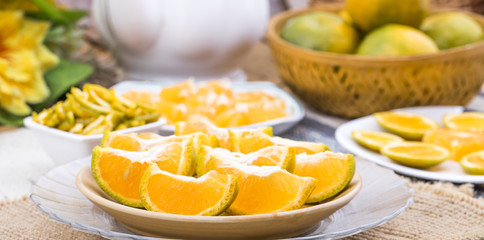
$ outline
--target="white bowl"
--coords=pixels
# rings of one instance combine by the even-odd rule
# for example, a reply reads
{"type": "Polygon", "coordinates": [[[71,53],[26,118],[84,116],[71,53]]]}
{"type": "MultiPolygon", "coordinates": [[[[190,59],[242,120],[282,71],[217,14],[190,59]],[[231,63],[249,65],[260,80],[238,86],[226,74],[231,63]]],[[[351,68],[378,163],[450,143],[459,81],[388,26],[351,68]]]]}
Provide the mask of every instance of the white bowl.
{"type": "MultiPolygon", "coordinates": [[[[86,135],[75,134],[46,126],[33,121],[31,116],[24,119],[24,126],[32,131],[48,154],[56,164],[62,164],[84,157],[88,156],[92,153],[92,149],[99,144],[104,134],[86,135]]],[[[118,133],[145,132],[152,132],[157,133],[161,126],[163,126],[166,122],[165,120],[160,118],[158,121],[135,127],[133,127],[117,131],[118,133]]]]}

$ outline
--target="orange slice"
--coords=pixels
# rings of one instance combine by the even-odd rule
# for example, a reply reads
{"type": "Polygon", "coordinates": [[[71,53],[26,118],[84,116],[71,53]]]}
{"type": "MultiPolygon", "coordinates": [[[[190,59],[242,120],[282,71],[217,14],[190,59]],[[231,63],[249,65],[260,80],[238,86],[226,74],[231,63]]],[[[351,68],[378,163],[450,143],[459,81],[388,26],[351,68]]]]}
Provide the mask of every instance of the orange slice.
{"type": "Polygon", "coordinates": [[[187,122],[177,122],[175,125],[175,135],[179,136],[194,133],[200,132],[208,134],[210,136],[214,135],[217,139],[220,147],[231,150],[235,138],[248,138],[253,134],[257,135],[261,134],[263,135],[272,136],[272,127],[263,127],[254,129],[250,129],[230,130],[222,128],[216,126],[207,119],[202,116],[195,115],[189,118],[187,122]]]}
{"type": "Polygon", "coordinates": [[[306,177],[299,177],[277,167],[271,166],[265,166],[261,167],[255,166],[247,166],[227,161],[230,164],[221,164],[215,170],[220,173],[232,174],[237,177],[239,184],[239,192],[235,200],[226,211],[230,214],[237,215],[260,214],[286,211],[290,210],[299,209],[305,202],[315,187],[317,182],[314,178],[306,177]]]}
{"type": "Polygon", "coordinates": [[[479,152],[474,152],[463,157],[461,161],[459,162],[462,167],[466,173],[476,175],[484,175],[484,151],[477,151],[479,152]]]}
{"type": "Polygon", "coordinates": [[[139,187],[139,194],[144,207],[151,211],[161,212],[173,214],[211,216],[218,215],[226,210],[233,201],[237,195],[238,189],[237,180],[235,176],[227,174],[222,174],[212,171],[199,178],[176,175],[162,170],[155,164],[150,164],[141,179],[139,187]]]}
{"type": "Polygon", "coordinates": [[[484,134],[468,132],[452,130],[450,129],[438,129],[436,130],[428,131],[424,136],[422,140],[424,142],[438,145],[447,149],[451,152],[451,159],[457,161],[458,161],[465,155],[472,152],[484,149],[484,134]]]}
{"type": "Polygon", "coordinates": [[[174,142],[165,144],[147,151],[139,152],[126,151],[118,149],[109,148],[95,147],[93,151],[91,166],[94,178],[98,184],[105,192],[116,200],[126,205],[136,207],[143,207],[138,193],[140,180],[143,173],[150,163],[156,163],[161,169],[169,172],[175,174],[192,176],[195,171],[195,164],[196,160],[192,140],[189,139],[182,142],[174,142]]]}
{"type": "Polygon", "coordinates": [[[232,161],[245,165],[260,166],[277,166],[292,173],[295,167],[296,161],[295,149],[293,147],[277,146],[272,146],[247,154],[232,152],[226,149],[218,148],[213,149],[205,145],[200,152],[197,165],[197,175],[201,176],[207,172],[216,168],[217,160],[232,161]]]}
{"type": "Polygon", "coordinates": [[[309,155],[304,153],[296,156],[296,167],[293,174],[303,177],[311,177],[318,180],[316,187],[306,201],[306,203],[316,203],[325,200],[334,196],[343,190],[351,181],[355,172],[355,161],[353,155],[348,154],[336,153],[328,151],[309,155]]]}
{"type": "Polygon", "coordinates": [[[296,154],[303,153],[314,154],[312,153],[323,152],[329,150],[327,146],[321,143],[317,143],[301,141],[297,141],[289,139],[278,137],[272,137],[259,131],[260,132],[252,132],[236,133],[231,130],[228,132],[230,133],[231,151],[235,152],[248,153],[256,151],[269,146],[285,146],[294,147],[296,150],[296,154]]]}
{"type": "Polygon", "coordinates": [[[484,113],[480,112],[466,112],[458,114],[445,114],[443,118],[443,122],[445,127],[455,130],[463,131],[467,131],[480,133],[484,133],[484,113]]]}
{"type": "Polygon", "coordinates": [[[433,144],[418,142],[394,142],[386,145],[381,149],[381,153],[385,155],[394,161],[400,164],[411,167],[420,168],[427,168],[439,164],[449,158],[450,152],[446,149],[437,145],[433,144]]]}
{"type": "Polygon", "coordinates": [[[376,151],[380,151],[381,148],[385,145],[391,142],[393,142],[400,141],[398,142],[404,141],[402,138],[396,135],[388,133],[383,132],[369,131],[359,130],[357,131],[353,131],[352,134],[353,139],[361,145],[372,150],[376,151]]]}
{"type": "Polygon", "coordinates": [[[373,114],[374,117],[380,126],[389,131],[406,139],[411,140],[420,140],[427,131],[436,129],[439,127],[437,122],[427,117],[421,115],[403,112],[395,111],[391,111],[389,112],[381,112],[373,114]]]}

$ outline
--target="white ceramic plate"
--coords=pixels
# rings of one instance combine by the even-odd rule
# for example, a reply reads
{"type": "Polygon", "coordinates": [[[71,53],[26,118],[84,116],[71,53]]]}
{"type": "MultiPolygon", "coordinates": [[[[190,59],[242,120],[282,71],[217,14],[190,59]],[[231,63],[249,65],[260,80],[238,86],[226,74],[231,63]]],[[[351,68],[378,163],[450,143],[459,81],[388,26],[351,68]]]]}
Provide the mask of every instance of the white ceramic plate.
{"type": "MultiPolygon", "coordinates": [[[[392,171],[365,160],[357,160],[357,171],[361,177],[363,185],[361,190],[355,198],[344,207],[340,209],[321,222],[318,227],[293,239],[317,239],[338,238],[352,235],[385,223],[404,212],[412,201],[413,190],[408,187],[405,180],[398,176],[392,171]]],[[[48,214],[52,219],[69,225],[76,229],[111,239],[159,239],[135,234],[122,227],[113,217],[94,205],[80,193],[75,184],[76,174],[89,163],[90,159],[85,158],[58,167],[53,169],[39,179],[32,187],[31,198],[38,209],[48,214]]]]}
{"type": "MultiPolygon", "coordinates": [[[[366,149],[353,140],[351,133],[356,130],[386,131],[379,126],[372,115],[353,120],[346,123],[337,128],[335,135],[338,142],[346,149],[354,154],[362,157],[402,174],[429,180],[435,180],[448,181],[458,183],[465,183],[484,184],[484,176],[472,175],[466,174],[457,162],[453,161],[446,161],[436,166],[424,170],[408,167],[395,163],[385,156],[373,151],[366,149]]],[[[430,107],[421,107],[403,108],[399,110],[420,114],[431,118],[437,121],[442,125],[441,119],[444,114],[449,113],[459,113],[463,111],[463,107],[457,106],[432,106],[430,107]]]]}
{"type": "MultiPolygon", "coordinates": [[[[243,92],[259,90],[264,92],[272,96],[282,98],[285,103],[287,112],[289,116],[259,123],[243,126],[237,128],[252,128],[257,127],[272,126],[274,134],[278,135],[286,131],[303,119],[305,112],[302,106],[294,97],[271,82],[232,82],[232,88],[234,92],[243,92]]],[[[118,95],[130,90],[145,91],[155,93],[159,93],[162,88],[175,84],[175,82],[155,82],[133,81],[123,81],[113,86],[112,89],[115,89],[118,95]]],[[[163,125],[160,130],[162,135],[170,135],[174,133],[174,126],[170,125],[163,125]]]]}

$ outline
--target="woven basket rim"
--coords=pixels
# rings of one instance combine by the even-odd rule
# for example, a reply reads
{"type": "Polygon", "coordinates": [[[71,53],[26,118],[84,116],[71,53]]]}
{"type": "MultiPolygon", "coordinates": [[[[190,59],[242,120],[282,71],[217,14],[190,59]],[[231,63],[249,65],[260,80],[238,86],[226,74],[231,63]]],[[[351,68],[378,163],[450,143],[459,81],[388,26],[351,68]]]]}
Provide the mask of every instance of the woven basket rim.
{"type": "MultiPolygon", "coordinates": [[[[344,5],[337,4],[335,5],[312,7],[303,9],[286,11],[278,14],[271,18],[268,25],[266,33],[266,37],[270,43],[284,48],[288,51],[295,51],[301,54],[314,59],[322,59],[327,60],[348,62],[375,63],[379,64],[394,63],[430,61],[449,59],[453,59],[464,54],[470,54],[468,55],[484,53],[484,39],[478,42],[440,51],[436,53],[402,56],[365,56],[353,54],[346,54],[332,53],[313,50],[303,48],[290,43],[284,40],[280,36],[280,31],[284,23],[292,17],[305,13],[324,10],[333,12],[343,10],[344,5]]],[[[431,13],[437,13],[450,11],[463,13],[468,15],[477,20],[484,29],[484,16],[467,11],[450,8],[436,8],[431,10],[431,13]]]]}

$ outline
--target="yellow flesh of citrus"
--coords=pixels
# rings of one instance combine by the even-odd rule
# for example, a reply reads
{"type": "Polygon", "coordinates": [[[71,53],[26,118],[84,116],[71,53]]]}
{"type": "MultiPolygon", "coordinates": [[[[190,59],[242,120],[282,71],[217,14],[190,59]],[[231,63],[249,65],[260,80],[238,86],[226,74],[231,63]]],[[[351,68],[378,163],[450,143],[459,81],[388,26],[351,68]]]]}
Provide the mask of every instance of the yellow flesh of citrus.
{"type": "Polygon", "coordinates": [[[230,214],[237,215],[258,214],[287,211],[300,208],[305,202],[315,187],[317,182],[314,178],[306,177],[299,177],[281,169],[279,167],[269,166],[257,167],[259,166],[230,165],[222,165],[214,170],[220,173],[232,174],[236,176],[239,182],[239,192],[235,200],[232,204],[226,211],[230,214]]]}
{"type": "Polygon", "coordinates": [[[156,164],[151,164],[144,173],[139,186],[139,193],[144,207],[149,210],[154,211],[174,214],[212,216],[221,214],[234,200],[237,195],[238,189],[237,179],[232,175],[222,174],[212,171],[199,178],[176,175],[160,170],[156,164]]]}
{"type": "Polygon", "coordinates": [[[433,166],[439,164],[449,158],[450,152],[446,149],[437,145],[419,142],[394,142],[386,145],[381,149],[381,153],[385,155],[397,163],[411,167],[420,168],[425,168],[433,166]]]}
{"type": "Polygon", "coordinates": [[[465,131],[480,133],[484,133],[484,113],[478,112],[466,112],[459,114],[446,114],[443,118],[443,122],[446,127],[454,130],[465,131]]]}
{"type": "Polygon", "coordinates": [[[424,142],[438,145],[447,149],[451,151],[451,155],[450,159],[458,161],[465,155],[472,152],[484,149],[484,134],[468,132],[452,130],[450,129],[438,129],[436,130],[428,131],[424,136],[422,140],[424,142]]]}
{"type": "Polygon", "coordinates": [[[126,205],[136,207],[142,207],[138,192],[140,180],[143,173],[150,163],[156,163],[162,170],[175,174],[192,176],[195,171],[195,155],[191,139],[181,142],[174,142],[151,149],[147,151],[139,152],[126,151],[118,149],[94,147],[91,166],[94,178],[100,187],[113,198],[126,205]]]}
{"type": "Polygon", "coordinates": [[[381,112],[373,114],[373,115],[380,126],[389,131],[406,139],[411,140],[420,140],[427,131],[437,129],[438,127],[438,123],[430,118],[420,115],[409,113],[403,112],[393,111],[391,112],[381,112]]]}
{"type": "Polygon", "coordinates": [[[352,134],[353,139],[363,146],[375,151],[379,151],[383,146],[389,143],[399,141],[399,142],[404,141],[402,138],[396,135],[382,132],[381,132],[359,130],[357,131],[353,131],[352,134]]]}
{"type": "Polygon", "coordinates": [[[311,177],[318,180],[316,187],[309,197],[306,201],[308,203],[313,203],[322,201],[334,196],[343,190],[350,182],[355,172],[355,161],[352,155],[349,154],[335,153],[327,151],[326,152],[309,155],[304,153],[296,156],[296,166],[294,174],[303,177],[311,177]]]}
{"type": "Polygon", "coordinates": [[[484,151],[479,151],[467,155],[463,157],[461,161],[459,162],[462,167],[466,173],[476,175],[484,175],[484,151]]]}

